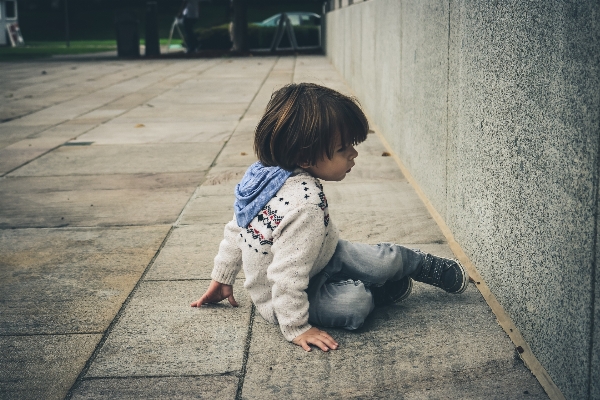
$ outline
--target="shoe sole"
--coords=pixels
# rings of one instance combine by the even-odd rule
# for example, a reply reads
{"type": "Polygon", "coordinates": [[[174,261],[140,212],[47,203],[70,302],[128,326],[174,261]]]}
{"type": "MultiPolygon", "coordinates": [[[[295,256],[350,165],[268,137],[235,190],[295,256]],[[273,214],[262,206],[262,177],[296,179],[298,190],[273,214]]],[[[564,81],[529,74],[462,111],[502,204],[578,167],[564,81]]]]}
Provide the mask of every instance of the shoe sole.
{"type": "Polygon", "coordinates": [[[469,276],[465,269],[462,265],[458,260],[452,260],[455,261],[460,268],[462,272],[463,281],[460,287],[457,291],[451,292],[453,294],[460,294],[464,292],[468,286],[469,280],[469,276]]]}
{"type": "Polygon", "coordinates": [[[411,293],[413,288],[413,279],[409,277],[408,280],[409,283],[406,292],[399,298],[394,301],[394,304],[400,303],[410,296],[411,293]]]}

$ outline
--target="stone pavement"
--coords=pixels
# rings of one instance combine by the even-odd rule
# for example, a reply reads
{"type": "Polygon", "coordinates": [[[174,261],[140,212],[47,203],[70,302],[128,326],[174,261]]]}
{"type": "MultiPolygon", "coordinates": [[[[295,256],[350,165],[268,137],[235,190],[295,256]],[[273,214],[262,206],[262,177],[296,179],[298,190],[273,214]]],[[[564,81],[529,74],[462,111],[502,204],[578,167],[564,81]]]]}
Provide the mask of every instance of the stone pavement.
{"type": "MultiPolygon", "coordinates": [[[[523,363],[475,286],[457,297],[418,283],[406,303],[377,310],[360,332],[329,331],[340,342],[340,349],[329,353],[313,350],[310,354],[284,340],[278,329],[257,316],[239,278],[235,287],[239,309],[224,303],[199,309],[188,306],[206,289],[224,225],[232,216],[233,188],[253,158],[252,132],[274,88],[291,82],[312,81],[349,93],[348,88],[324,56],[132,61],[46,61],[0,64],[0,242],[0,399],[51,399],[148,398],[277,399],[286,398],[493,399],[547,398],[541,387],[523,363]]],[[[389,240],[451,257],[445,238],[391,157],[382,157],[384,147],[374,133],[358,149],[357,165],[343,183],[324,183],[332,215],[344,239],[375,243],[389,240]]]]}

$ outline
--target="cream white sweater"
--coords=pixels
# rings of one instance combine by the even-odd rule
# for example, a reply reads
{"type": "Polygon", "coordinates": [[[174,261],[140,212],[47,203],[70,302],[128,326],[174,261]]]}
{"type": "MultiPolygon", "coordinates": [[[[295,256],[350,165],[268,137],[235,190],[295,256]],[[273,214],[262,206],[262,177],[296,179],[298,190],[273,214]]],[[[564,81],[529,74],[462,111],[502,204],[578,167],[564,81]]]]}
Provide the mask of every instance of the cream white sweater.
{"type": "Polygon", "coordinates": [[[220,244],[219,252],[215,258],[212,279],[222,283],[232,285],[242,265],[246,278],[244,286],[248,291],[260,315],[274,324],[279,324],[284,337],[290,341],[312,327],[308,322],[309,303],[305,291],[311,278],[323,269],[334,253],[339,237],[338,231],[329,219],[328,205],[322,186],[318,179],[301,170],[297,170],[251,222],[247,228],[241,228],[237,225],[235,217],[225,227],[224,238],[220,244]]]}

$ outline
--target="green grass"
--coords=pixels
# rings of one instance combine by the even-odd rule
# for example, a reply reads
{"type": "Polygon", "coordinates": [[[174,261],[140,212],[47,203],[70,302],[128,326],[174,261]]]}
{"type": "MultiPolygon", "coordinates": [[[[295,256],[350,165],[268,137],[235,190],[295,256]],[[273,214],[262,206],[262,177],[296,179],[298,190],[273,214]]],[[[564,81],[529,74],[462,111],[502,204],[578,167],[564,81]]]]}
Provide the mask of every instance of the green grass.
{"type": "Polygon", "coordinates": [[[50,41],[44,42],[26,42],[26,45],[22,47],[0,47],[0,61],[17,60],[22,60],[49,57],[53,55],[59,55],[80,54],[109,51],[117,49],[115,40],[105,40],[103,41],[71,41],[68,48],[65,42],[50,41]]]}
{"type": "MultiPolygon", "coordinates": [[[[26,42],[26,45],[22,47],[0,47],[0,61],[23,60],[50,57],[53,55],[71,55],[111,51],[116,50],[116,41],[112,40],[98,40],[94,41],[71,41],[68,48],[65,42],[53,41],[34,41],[26,42]]],[[[182,44],[181,39],[172,39],[171,43],[172,49],[182,44]]],[[[160,45],[166,45],[169,39],[160,39],[160,45]]],[[[139,44],[144,44],[143,38],[139,44]]]]}

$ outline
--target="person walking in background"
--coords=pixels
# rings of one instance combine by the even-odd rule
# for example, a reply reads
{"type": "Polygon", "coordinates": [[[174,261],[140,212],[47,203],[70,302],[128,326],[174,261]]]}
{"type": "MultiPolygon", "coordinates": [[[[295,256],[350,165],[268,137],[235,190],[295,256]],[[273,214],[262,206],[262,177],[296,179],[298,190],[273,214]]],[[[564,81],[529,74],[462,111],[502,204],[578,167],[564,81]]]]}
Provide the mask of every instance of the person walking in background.
{"type": "Polygon", "coordinates": [[[194,53],[198,48],[198,40],[194,31],[194,27],[199,19],[199,0],[184,0],[179,15],[182,20],[184,38],[186,47],[186,53],[194,53]]]}

